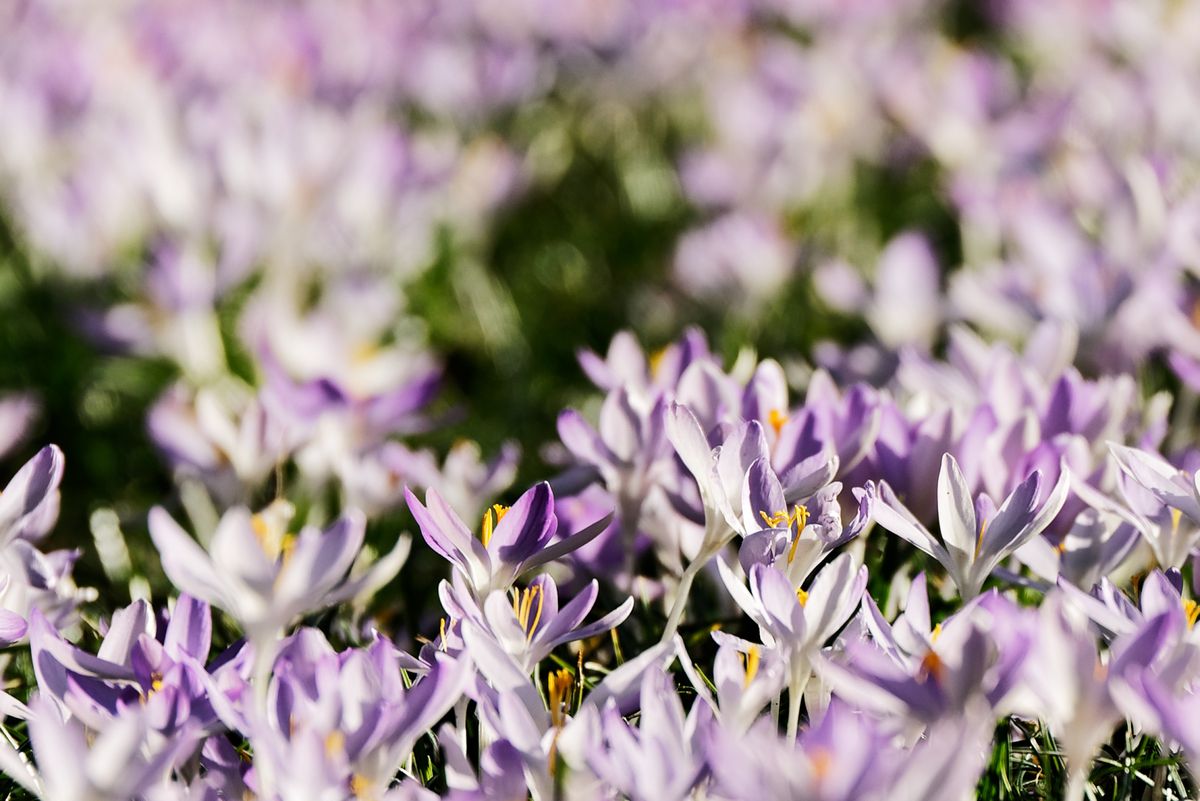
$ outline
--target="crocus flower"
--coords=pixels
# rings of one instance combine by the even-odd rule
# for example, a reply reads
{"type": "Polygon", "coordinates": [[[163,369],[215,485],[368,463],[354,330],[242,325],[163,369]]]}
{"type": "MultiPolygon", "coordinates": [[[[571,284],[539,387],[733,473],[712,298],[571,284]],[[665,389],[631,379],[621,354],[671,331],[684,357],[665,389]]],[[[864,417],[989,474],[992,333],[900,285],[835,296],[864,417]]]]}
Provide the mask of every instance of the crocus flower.
{"type": "Polygon", "coordinates": [[[940,537],[934,537],[901,503],[885,482],[881,484],[874,514],[878,523],[936,559],[947,571],[963,598],[970,599],[979,594],[984,582],[1000,562],[1046,528],[1057,514],[1066,498],[1069,476],[1064,468],[1059,480],[1043,501],[1038,502],[1042,474],[1036,471],[1008,496],[998,510],[988,496],[982,494],[973,500],[961,470],[953,456],[945,454],[938,480],[938,509],[940,537]]]}
{"type": "Polygon", "coordinates": [[[662,671],[647,671],[641,680],[639,727],[634,728],[622,717],[615,704],[610,703],[589,721],[594,728],[585,756],[588,767],[607,784],[632,801],[681,801],[689,796],[704,772],[705,764],[700,747],[712,714],[708,704],[696,704],[686,716],[670,675],[662,671]]]}
{"type": "Polygon", "coordinates": [[[1110,450],[1115,460],[1129,480],[1121,483],[1121,490],[1128,506],[1118,506],[1114,509],[1133,522],[1151,546],[1160,565],[1169,568],[1181,568],[1200,539],[1200,490],[1197,485],[1197,476],[1178,469],[1159,457],[1138,449],[1110,443],[1110,450]]]}
{"type": "Polygon", "coordinates": [[[485,598],[493,590],[507,590],[520,575],[563,556],[588,543],[608,526],[611,515],[558,542],[550,544],[557,530],[553,493],[548,483],[542,482],[529,489],[510,507],[494,506],[484,513],[480,540],[476,538],[435,489],[428,489],[425,506],[410,491],[406,490],[407,502],[428,545],[450,562],[463,576],[478,598],[485,598]]]}
{"type": "MultiPolygon", "coordinates": [[[[181,528],[164,509],[157,507],[150,512],[150,533],[162,559],[164,569],[177,587],[230,613],[252,637],[273,635],[306,613],[354,596],[367,582],[379,579],[375,576],[347,579],[346,574],[358,555],[366,525],[361,513],[349,511],[324,532],[308,526],[295,536],[285,532],[292,513],[289,507],[277,504],[255,516],[241,506],[224,513],[206,551],[181,528]]],[[[394,575],[407,553],[407,541],[401,538],[391,556],[376,566],[394,575]]]]}
{"type": "Polygon", "coordinates": [[[34,699],[29,726],[34,755],[38,765],[37,776],[32,776],[25,770],[12,777],[48,801],[77,801],[82,798],[100,801],[123,801],[130,798],[151,796],[155,790],[168,788],[170,768],[181,748],[191,746],[187,740],[166,740],[154,747],[148,745],[146,716],[135,709],[119,717],[91,739],[77,720],[62,718],[58,706],[34,699]]]}
{"type": "Polygon", "coordinates": [[[581,625],[595,603],[599,589],[597,581],[591,580],[579,595],[560,608],[557,584],[549,575],[542,574],[535,578],[526,589],[514,588],[508,591],[496,590],[489,594],[480,608],[460,584],[458,588],[443,583],[441,592],[447,612],[454,618],[478,629],[480,633],[490,637],[529,673],[559,645],[605,633],[620,625],[633,609],[634,601],[629,597],[616,609],[590,624],[581,625]]]}
{"type": "Polygon", "coordinates": [[[715,688],[715,695],[697,671],[685,648],[679,647],[679,657],[683,668],[698,696],[698,701],[709,705],[725,730],[734,734],[748,730],[766,705],[776,698],[786,683],[788,667],[777,650],[751,645],[742,651],[739,642],[720,642],[713,666],[712,684],[715,688]]]}
{"type": "MultiPolygon", "coordinates": [[[[788,733],[794,737],[797,729],[801,699],[812,672],[813,662],[820,649],[848,620],[859,603],[866,586],[867,572],[865,565],[856,567],[854,557],[844,552],[820,570],[807,590],[796,588],[780,570],[774,567],[758,564],[751,567],[749,591],[722,560],[718,561],[722,578],[730,594],[746,614],[758,625],[760,637],[767,648],[777,651],[787,666],[787,685],[789,693],[788,733]]],[[[745,644],[747,652],[753,646],[745,644]]]]}
{"type": "Polygon", "coordinates": [[[1114,642],[1107,655],[1103,655],[1085,617],[1067,604],[1061,594],[1054,593],[1045,600],[1038,611],[1040,631],[1029,658],[1027,691],[1031,697],[1025,713],[1047,722],[1065,758],[1069,774],[1067,800],[1078,801],[1084,797],[1084,787],[1092,759],[1123,716],[1112,693],[1113,680],[1143,669],[1156,659],[1169,632],[1169,624],[1165,615],[1114,642]]]}
{"type": "Polygon", "coordinates": [[[856,641],[846,643],[844,653],[835,658],[818,658],[818,670],[836,695],[861,708],[892,717],[902,730],[919,732],[934,721],[961,714],[982,702],[992,710],[1003,704],[1018,685],[1028,655],[1036,637],[1025,615],[1003,597],[990,593],[979,598],[929,633],[928,646],[899,648],[894,630],[879,643],[856,641]]]}

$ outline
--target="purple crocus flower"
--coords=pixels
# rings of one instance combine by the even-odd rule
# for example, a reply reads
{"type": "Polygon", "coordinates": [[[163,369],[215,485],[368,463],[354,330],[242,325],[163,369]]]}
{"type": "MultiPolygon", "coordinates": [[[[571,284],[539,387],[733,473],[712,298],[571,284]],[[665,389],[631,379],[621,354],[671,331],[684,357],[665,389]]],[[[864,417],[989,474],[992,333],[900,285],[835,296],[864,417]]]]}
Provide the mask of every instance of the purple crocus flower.
{"type": "MultiPolygon", "coordinates": [[[[1175,467],[1156,455],[1137,449],[1110,443],[1110,453],[1128,479],[1121,482],[1120,489],[1128,506],[1115,506],[1103,499],[1096,501],[1124,516],[1138,528],[1152,548],[1160,565],[1169,568],[1181,568],[1200,539],[1200,487],[1197,483],[1199,474],[1193,474],[1175,467]]],[[[1088,494],[1088,499],[1093,502],[1095,494],[1088,494]]]]}
{"type": "Polygon", "coordinates": [[[187,740],[166,740],[152,745],[147,740],[148,727],[147,716],[134,708],[114,720],[91,739],[78,720],[63,718],[57,705],[36,698],[32,703],[29,727],[34,756],[38,764],[37,776],[31,775],[26,770],[13,774],[13,778],[48,801],[76,801],[81,798],[99,801],[126,801],[130,798],[152,796],[155,790],[170,790],[169,771],[180,750],[191,745],[187,740]]]}
{"type": "Polygon", "coordinates": [[[520,575],[572,552],[586,544],[607,528],[612,514],[556,543],[550,544],[557,531],[557,521],[554,511],[554,496],[549,484],[542,482],[527,490],[511,507],[494,506],[484,513],[481,536],[478,540],[434,488],[427,491],[425,506],[411,492],[406,490],[407,501],[427,544],[450,562],[465,578],[477,598],[485,598],[494,590],[507,590],[520,575]]]}
{"type": "Polygon", "coordinates": [[[489,637],[529,673],[559,645],[608,632],[624,621],[633,609],[634,601],[629,597],[616,609],[590,624],[581,625],[595,603],[599,590],[598,582],[592,579],[579,595],[560,608],[557,584],[549,575],[542,574],[535,578],[526,589],[514,588],[508,591],[496,590],[488,595],[480,608],[460,584],[456,587],[443,582],[441,592],[447,612],[454,619],[465,622],[474,631],[463,634],[469,639],[479,636],[489,637]]]}
{"type": "MultiPolygon", "coordinates": [[[[721,576],[730,594],[746,614],[758,625],[761,639],[766,647],[777,652],[787,667],[787,686],[789,691],[788,732],[793,738],[797,730],[801,699],[812,673],[813,661],[825,643],[843,627],[859,603],[866,586],[867,574],[865,566],[856,567],[854,557],[845,552],[820,569],[807,590],[796,588],[781,570],[759,563],[751,567],[749,591],[722,560],[718,561],[721,576]]],[[[748,652],[752,646],[747,643],[745,647],[748,652]]]]}
{"type": "Polygon", "coordinates": [[[969,600],[979,594],[984,582],[1000,562],[1046,528],[1058,513],[1064,503],[1068,489],[1069,473],[1063,470],[1057,483],[1040,504],[1041,473],[1036,471],[1008,496],[998,510],[988,496],[981,495],[973,499],[957,462],[949,453],[943,457],[938,483],[939,537],[934,537],[900,502],[886,483],[880,483],[875,515],[878,523],[936,559],[947,571],[962,597],[969,600]]]}
{"type": "Polygon", "coordinates": [[[712,716],[711,707],[697,703],[686,716],[670,675],[662,671],[647,671],[642,678],[640,701],[639,727],[634,728],[624,719],[614,702],[588,718],[592,729],[585,755],[588,767],[607,784],[632,801],[681,801],[689,796],[706,769],[700,747],[712,716]]]}
{"type": "Polygon", "coordinates": [[[386,579],[377,572],[394,575],[407,554],[408,541],[401,537],[392,553],[365,575],[350,579],[345,576],[359,554],[366,524],[362,514],[351,509],[324,532],[308,526],[295,536],[286,531],[293,510],[284,502],[277,502],[259,515],[239,506],[224,513],[205,551],[160,507],[150,512],[150,533],[162,559],[164,570],[178,588],[230,613],[254,640],[274,636],[303,614],[352,597],[365,587],[386,579]]]}
{"type": "MultiPolygon", "coordinates": [[[[993,710],[1005,702],[1017,686],[1036,635],[1024,613],[1002,597],[991,593],[980,597],[930,633],[927,648],[919,644],[900,647],[895,631],[885,633],[879,642],[848,641],[840,658],[820,658],[817,664],[820,673],[836,694],[859,707],[893,717],[904,729],[919,731],[934,721],[962,713],[981,701],[993,710]]],[[[920,612],[913,618],[914,630],[922,628],[920,612]]]]}

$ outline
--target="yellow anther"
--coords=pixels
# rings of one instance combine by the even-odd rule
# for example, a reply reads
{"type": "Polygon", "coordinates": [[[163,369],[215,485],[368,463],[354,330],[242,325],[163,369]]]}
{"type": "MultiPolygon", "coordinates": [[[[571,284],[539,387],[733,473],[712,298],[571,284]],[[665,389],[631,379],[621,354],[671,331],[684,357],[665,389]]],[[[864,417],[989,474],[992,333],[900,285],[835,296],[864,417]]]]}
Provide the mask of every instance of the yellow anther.
{"type": "Polygon", "coordinates": [[[1172,535],[1177,534],[1180,526],[1182,513],[1179,509],[1171,508],[1170,513],[1172,524],[1172,535]]]}
{"type": "Polygon", "coordinates": [[[809,759],[812,772],[814,778],[817,782],[821,782],[831,773],[833,764],[833,756],[827,749],[818,747],[812,750],[809,759]]]}
{"type": "Polygon", "coordinates": [[[446,649],[447,637],[447,623],[446,618],[442,617],[439,622],[439,649],[443,651],[446,649]]]}
{"type": "Polygon", "coordinates": [[[756,646],[751,646],[748,651],[743,657],[744,663],[744,688],[748,688],[757,674],[760,663],[760,649],[756,646]]]}
{"type": "Polygon", "coordinates": [[[980,526],[975,549],[974,555],[977,559],[981,550],[989,520],[985,518],[981,523],[980,526]]]}
{"type": "Polygon", "coordinates": [[[488,546],[493,535],[495,527],[501,521],[510,508],[499,504],[495,504],[485,511],[483,516],[481,528],[481,540],[484,546],[488,546]]]}
{"type": "Polygon", "coordinates": [[[662,365],[664,358],[669,350],[669,346],[665,346],[657,350],[652,353],[649,358],[649,368],[652,377],[657,377],[662,365]]]}
{"type": "Polygon", "coordinates": [[[937,682],[941,682],[944,672],[944,666],[942,661],[934,649],[929,649],[921,661],[918,674],[920,680],[924,681],[931,677],[937,682]]]}
{"type": "Polygon", "coordinates": [[[809,596],[808,592],[802,589],[796,589],[796,595],[797,599],[801,606],[806,606],[809,596]]]}
{"type": "Polygon", "coordinates": [[[375,798],[374,787],[374,782],[360,774],[355,773],[350,780],[350,789],[354,797],[361,799],[375,798]]]}
{"type": "Polygon", "coordinates": [[[794,561],[802,533],[807,524],[809,514],[806,506],[802,505],[797,505],[794,509],[793,515],[796,531],[788,555],[787,563],[790,565],[794,561]]]}
{"type": "Polygon", "coordinates": [[[801,504],[796,504],[790,513],[785,510],[769,514],[764,511],[760,511],[760,516],[766,525],[772,528],[780,528],[795,529],[787,560],[789,565],[793,562],[797,552],[800,536],[807,524],[809,513],[807,507],[801,504]]]}
{"type": "Polygon", "coordinates": [[[771,409],[768,415],[768,421],[775,432],[778,435],[783,427],[789,420],[789,416],[785,411],[778,409],[771,409]]]}
{"type": "Polygon", "coordinates": [[[1182,603],[1189,629],[1193,628],[1200,615],[1200,604],[1191,599],[1184,599],[1182,603]]]}
{"type": "Polygon", "coordinates": [[[285,558],[294,546],[295,536],[286,530],[294,514],[294,507],[286,501],[276,500],[262,511],[251,516],[250,522],[252,531],[264,554],[271,560],[278,560],[282,554],[285,558]]]}
{"type": "Polygon", "coordinates": [[[327,735],[324,740],[324,744],[326,755],[332,757],[344,751],[345,743],[345,737],[342,732],[335,730],[327,735]]]}
{"type": "Polygon", "coordinates": [[[574,678],[569,670],[561,669],[551,673],[548,677],[548,693],[549,709],[552,725],[556,728],[561,728],[565,722],[567,710],[569,704],[574,683],[574,678]]]}
{"type": "Polygon", "coordinates": [[[931,633],[930,638],[930,643],[936,643],[942,632],[942,624],[938,623],[934,628],[931,633]]]}
{"type": "Polygon", "coordinates": [[[151,672],[151,694],[161,690],[163,686],[163,675],[157,671],[151,672]]]}
{"type": "Polygon", "coordinates": [[[374,343],[368,342],[364,342],[357,345],[352,351],[350,357],[351,363],[355,365],[362,365],[374,359],[381,349],[374,343]]]}

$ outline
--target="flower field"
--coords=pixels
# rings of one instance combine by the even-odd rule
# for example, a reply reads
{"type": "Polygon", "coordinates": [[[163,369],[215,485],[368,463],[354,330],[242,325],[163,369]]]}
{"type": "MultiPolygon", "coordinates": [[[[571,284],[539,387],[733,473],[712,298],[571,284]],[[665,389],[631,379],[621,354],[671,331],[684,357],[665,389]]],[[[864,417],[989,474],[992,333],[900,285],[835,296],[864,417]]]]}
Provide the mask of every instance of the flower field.
{"type": "Polygon", "coordinates": [[[0,14],[0,798],[57,801],[611,801],[1002,801],[1197,798],[1200,772],[1200,158],[1200,5],[1182,0],[166,0],[9,0],[0,14]]]}

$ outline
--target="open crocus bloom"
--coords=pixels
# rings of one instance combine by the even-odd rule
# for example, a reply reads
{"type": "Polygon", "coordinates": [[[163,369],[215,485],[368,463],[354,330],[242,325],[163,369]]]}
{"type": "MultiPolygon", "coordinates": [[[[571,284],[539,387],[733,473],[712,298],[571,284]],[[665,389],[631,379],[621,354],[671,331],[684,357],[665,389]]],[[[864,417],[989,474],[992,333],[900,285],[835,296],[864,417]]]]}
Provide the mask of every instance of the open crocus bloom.
{"type": "Polygon", "coordinates": [[[557,529],[557,518],[554,512],[554,497],[549,484],[542,482],[529,489],[510,507],[495,505],[484,512],[480,538],[476,538],[436,490],[430,489],[426,495],[427,505],[421,503],[410,491],[406,490],[407,501],[425,540],[434,550],[449,561],[465,578],[477,598],[485,598],[494,590],[507,590],[521,574],[566,555],[588,543],[604,530],[611,519],[611,514],[569,537],[551,545],[557,529]]]}
{"type": "Polygon", "coordinates": [[[947,571],[964,599],[968,600],[978,595],[985,581],[1001,561],[1045,529],[1054,519],[1065,501],[1069,485],[1069,473],[1064,467],[1057,482],[1043,502],[1038,502],[1042,474],[1036,470],[1008,496],[998,510],[987,495],[973,499],[962,472],[953,456],[945,453],[938,481],[938,515],[940,536],[935,537],[905,508],[886,483],[880,483],[875,515],[878,523],[936,559],[947,571]]]}
{"type": "Polygon", "coordinates": [[[365,586],[376,586],[398,570],[407,554],[409,541],[401,537],[392,553],[363,575],[348,580],[347,574],[362,547],[366,519],[359,512],[349,511],[324,531],[308,526],[293,536],[286,529],[291,517],[290,506],[279,501],[260,514],[252,514],[242,506],[226,511],[213,535],[207,551],[196,542],[163,509],[155,507],[150,513],[150,532],[169,578],[181,589],[231,614],[252,637],[280,631],[301,615],[351,598],[365,586]]]}

